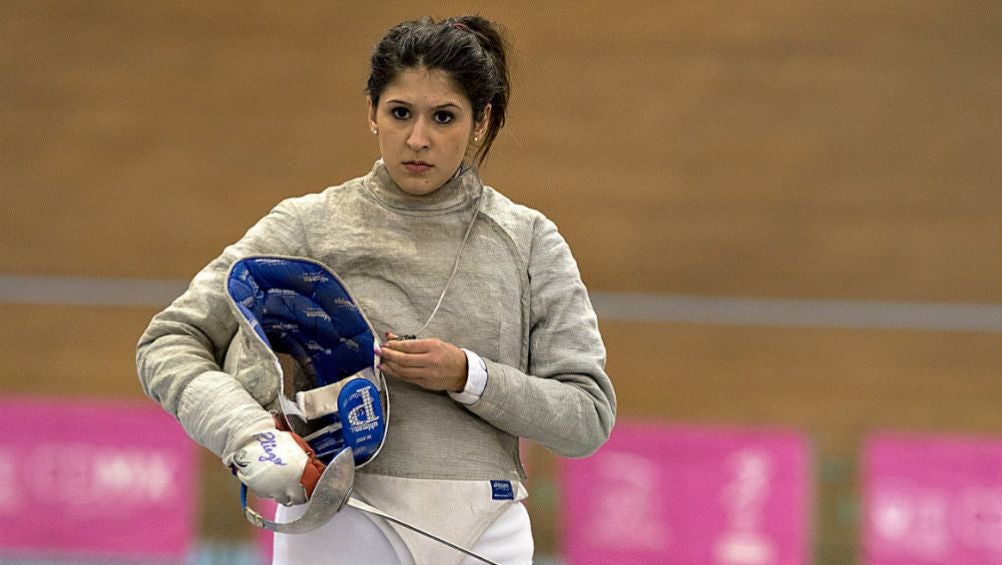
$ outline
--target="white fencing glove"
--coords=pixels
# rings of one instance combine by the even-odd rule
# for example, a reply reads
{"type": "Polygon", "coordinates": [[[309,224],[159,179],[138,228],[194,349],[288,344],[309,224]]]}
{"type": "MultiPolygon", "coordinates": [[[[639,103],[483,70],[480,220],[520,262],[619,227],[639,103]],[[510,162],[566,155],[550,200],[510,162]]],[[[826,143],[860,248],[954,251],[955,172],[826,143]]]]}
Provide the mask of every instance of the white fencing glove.
{"type": "Polygon", "coordinates": [[[240,481],[260,497],[272,499],[287,506],[305,503],[309,499],[325,467],[302,438],[294,433],[274,428],[253,434],[241,447],[224,459],[224,463],[230,466],[240,481]]]}

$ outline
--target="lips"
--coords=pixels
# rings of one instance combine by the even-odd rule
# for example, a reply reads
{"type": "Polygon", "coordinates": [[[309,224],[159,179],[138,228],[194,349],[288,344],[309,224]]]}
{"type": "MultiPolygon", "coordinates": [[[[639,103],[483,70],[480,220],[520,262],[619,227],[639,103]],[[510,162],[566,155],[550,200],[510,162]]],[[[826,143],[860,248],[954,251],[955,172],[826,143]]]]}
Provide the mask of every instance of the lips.
{"type": "Polygon", "coordinates": [[[422,173],[427,171],[433,168],[433,165],[422,161],[404,161],[402,164],[409,172],[414,173],[422,173]]]}

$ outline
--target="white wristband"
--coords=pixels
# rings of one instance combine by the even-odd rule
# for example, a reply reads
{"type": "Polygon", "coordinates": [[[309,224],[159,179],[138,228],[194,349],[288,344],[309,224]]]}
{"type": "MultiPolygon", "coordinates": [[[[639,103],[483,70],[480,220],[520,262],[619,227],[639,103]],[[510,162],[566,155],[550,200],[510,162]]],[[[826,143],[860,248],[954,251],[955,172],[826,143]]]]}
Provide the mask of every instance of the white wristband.
{"type": "Polygon", "coordinates": [[[463,350],[467,357],[468,365],[467,381],[463,391],[459,392],[449,392],[450,397],[454,400],[465,405],[470,405],[478,401],[486,388],[488,376],[486,365],[482,358],[475,353],[464,348],[463,350]]]}

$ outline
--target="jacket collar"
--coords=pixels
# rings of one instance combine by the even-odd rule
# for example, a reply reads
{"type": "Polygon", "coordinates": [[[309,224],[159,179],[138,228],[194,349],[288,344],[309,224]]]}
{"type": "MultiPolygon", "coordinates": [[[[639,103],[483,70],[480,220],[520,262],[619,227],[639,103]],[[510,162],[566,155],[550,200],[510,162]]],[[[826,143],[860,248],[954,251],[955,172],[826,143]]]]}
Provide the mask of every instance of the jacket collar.
{"type": "Polygon", "coordinates": [[[417,196],[408,193],[401,189],[391,178],[382,160],[377,160],[372,170],[363,180],[365,186],[378,201],[390,208],[401,210],[436,212],[444,212],[463,207],[478,198],[482,193],[483,185],[476,168],[464,166],[447,182],[437,190],[427,195],[417,196]]]}

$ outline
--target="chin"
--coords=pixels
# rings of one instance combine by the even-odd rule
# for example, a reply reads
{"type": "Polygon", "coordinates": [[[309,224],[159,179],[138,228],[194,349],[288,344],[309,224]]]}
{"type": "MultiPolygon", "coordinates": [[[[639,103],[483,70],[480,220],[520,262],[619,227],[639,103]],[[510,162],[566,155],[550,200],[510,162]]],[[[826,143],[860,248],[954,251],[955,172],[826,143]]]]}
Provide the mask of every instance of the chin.
{"type": "Polygon", "coordinates": [[[404,174],[399,182],[394,178],[397,185],[406,193],[416,196],[422,196],[430,194],[434,192],[444,184],[449,179],[429,179],[414,177],[408,174],[404,174]]]}

